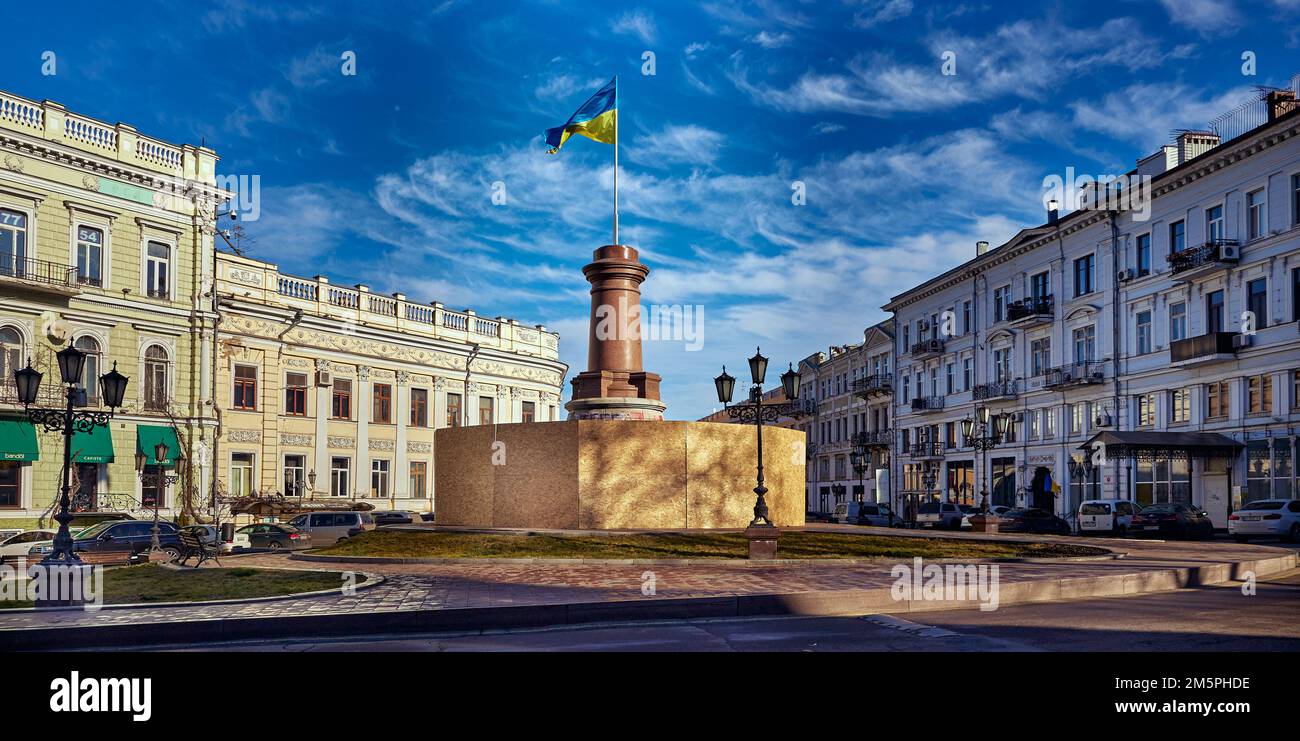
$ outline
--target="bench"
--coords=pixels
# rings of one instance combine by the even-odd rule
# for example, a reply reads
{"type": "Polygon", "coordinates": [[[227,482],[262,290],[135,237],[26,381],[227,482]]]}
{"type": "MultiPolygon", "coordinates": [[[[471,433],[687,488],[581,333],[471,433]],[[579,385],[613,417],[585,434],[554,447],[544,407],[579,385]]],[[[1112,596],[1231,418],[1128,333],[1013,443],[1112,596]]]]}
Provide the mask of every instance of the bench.
{"type": "Polygon", "coordinates": [[[197,568],[207,560],[213,560],[220,566],[218,556],[219,552],[216,545],[206,543],[204,539],[192,532],[185,530],[181,530],[179,536],[181,547],[181,556],[177,561],[178,565],[185,565],[190,558],[198,558],[193,567],[197,568]]]}

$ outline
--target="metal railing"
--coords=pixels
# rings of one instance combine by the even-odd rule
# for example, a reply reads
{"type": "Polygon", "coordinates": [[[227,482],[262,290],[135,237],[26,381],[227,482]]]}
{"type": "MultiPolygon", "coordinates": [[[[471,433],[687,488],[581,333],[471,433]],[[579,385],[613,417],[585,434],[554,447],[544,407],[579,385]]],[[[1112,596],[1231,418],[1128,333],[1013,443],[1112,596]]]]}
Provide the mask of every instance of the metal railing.
{"type": "Polygon", "coordinates": [[[1079,384],[1104,383],[1104,363],[1095,361],[1087,361],[1058,366],[1048,369],[1044,375],[1044,387],[1048,388],[1079,384]]]}
{"type": "Polygon", "coordinates": [[[889,429],[880,429],[882,430],[866,431],[855,433],[852,438],[852,444],[855,446],[874,447],[892,447],[893,437],[893,431],[889,429]]]}
{"type": "Polygon", "coordinates": [[[1180,340],[1176,340],[1170,343],[1170,362],[1178,362],[1221,355],[1236,355],[1236,349],[1234,341],[1238,333],[1234,332],[1215,332],[1180,340]]]}
{"type": "Polygon", "coordinates": [[[1054,296],[1049,296],[1029,298],[1010,304],[1007,309],[1007,320],[1013,322],[1032,317],[1052,318],[1054,311],[1054,296]]]}
{"type": "Polygon", "coordinates": [[[920,397],[911,399],[911,407],[913,411],[931,411],[942,410],[944,407],[944,397],[940,396],[932,396],[928,397],[920,397]]]}
{"type": "Polygon", "coordinates": [[[981,384],[973,387],[973,399],[978,401],[982,400],[1003,399],[1012,399],[1018,396],[1018,382],[1014,380],[981,384]]]}
{"type": "Polygon", "coordinates": [[[945,341],[942,339],[930,339],[915,343],[911,347],[911,354],[916,355],[920,355],[942,353],[945,347],[945,341]]]}
{"type": "Polygon", "coordinates": [[[72,288],[78,285],[77,270],[75,266],[27,257],[21,257],[4,252],[0,257],[0,277],[56,286],[72,288]]]}
{"type": "Polygon", "coordinates": [[[863,396],[892,393],[892,374],[881,373],[867,376],[853,381],[851,389],[853,393],[863,396]]]}
{"type": "Polygon", "coordinates": [[[1225,247],[1237,247],[1237,241],[1229,239],[1220,239],[1207,242],[1201,246],[1189,248],[1170,254],[1166,259],[1170,263],[1173,274],[1176,274],[1208,265],[1236,262],[1236,253],[1234,248],[1231,255],[1225,256],[1225,247]]]}

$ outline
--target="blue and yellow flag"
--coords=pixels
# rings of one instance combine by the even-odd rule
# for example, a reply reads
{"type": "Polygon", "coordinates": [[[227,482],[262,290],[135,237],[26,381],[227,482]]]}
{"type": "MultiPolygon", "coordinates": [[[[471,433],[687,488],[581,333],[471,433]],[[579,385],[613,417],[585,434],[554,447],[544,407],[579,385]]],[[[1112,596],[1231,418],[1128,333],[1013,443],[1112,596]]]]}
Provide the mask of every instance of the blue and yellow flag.
{"type": "Polygon", "coordinates": [[[579,134],[599,142],[615,144],[617,128],[617,75],[611,81],[592,96],[575,112],[564,126],[548,129],[545,133],[546,143],[551,146],[547,154],[556,154],[573,133],[579,134]]]}

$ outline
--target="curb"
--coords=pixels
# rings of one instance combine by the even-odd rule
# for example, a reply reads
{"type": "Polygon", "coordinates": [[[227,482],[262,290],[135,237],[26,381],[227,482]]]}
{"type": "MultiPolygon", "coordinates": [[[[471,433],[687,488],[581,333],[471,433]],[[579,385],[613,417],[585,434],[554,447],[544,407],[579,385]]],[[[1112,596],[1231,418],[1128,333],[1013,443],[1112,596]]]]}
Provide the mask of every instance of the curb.
{"type": "MultiPolygon", "coordinates": [[[[343,556],[300,553],[289,555],[289,560],[334,564],[354,563],[384,565],[600,565],[627,566],[697,566],[747,568],[806,566],[843,566],[910,561],[910,557],[885,556],[866,558],[836,559],[778,559],[758,560],[713,558],[679,559],[493,558],[431,558],[409,557],[343,556]]],[[[926,563],[1062,563],[1118,560],[1129,556],[1127,552],[1110,551],[1104,554],[1052,558],[1018,557],[969,559],[955,558],[926,558],[926,563]]]]}
{"type": "MultiPolygon", "coordinates": [[[[684,598],[656,598],[560,604],[306,615],[279,617],[200,620],[86,627],[19,629],[0,630],[0,646],[29,651],[151,646],[292,638],[326,638],[368,634],[430,633],[447,632],[470,633],[614,622],[786,616],[818,616],[911,613],[979,607],[979,600],[927,600],[895,599],[890,588],[684,598]]],[[[1111,597],[1218,584],[1254,572],[1258,577],[1296,568],[1300,558],[1295,552],[1280,556],[1239,562],[1168,568],[1136,573],[1013,582],[999,587],[999,605],[1008,605],[1111,597]]]]}

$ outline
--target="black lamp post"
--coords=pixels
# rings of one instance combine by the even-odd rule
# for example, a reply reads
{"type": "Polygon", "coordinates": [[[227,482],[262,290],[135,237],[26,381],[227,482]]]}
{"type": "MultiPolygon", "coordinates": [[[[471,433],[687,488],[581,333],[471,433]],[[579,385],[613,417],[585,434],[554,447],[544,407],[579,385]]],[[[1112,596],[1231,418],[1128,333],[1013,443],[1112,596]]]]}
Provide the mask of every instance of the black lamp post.
{"type": "Polygon", "coordinates": [[[38,396],[43,374],[32,368],[30,358],[26,368],[14,372],[18,398],[31,422],[50,432],[60,431],[64,439],[62,481],[58,512],[54,518],[60,525],[53,540],[51,552],[42,559],[42,565],[75,566],[82,561],[73,551],[69,523],[74,519],[70,511],[72,438],[76,432],[89,433],[97,427],[107,427],[114,413],[122,404],[127,384],[129,379],[116,370],[116,363],[111,371],[99,377],[102,398],[109,411],[75,409],[79,396],[78,389],[85,363],[86,354],[71,344],[56,354],[66,402],[65,408],[32,408],[38,396]]]}
{"type": "Polygon", "coordinates": [[[867,469],[868,455],[864,445],[860,444],[854,447],[850,453],[850,462],[855,473],[859,479],[859,490],[855,499],[858,503],[865,502],[865,487],[864,476],[867,469]]]}
{"type": "MultiPolygon", "coordinates": [[[[983,453],[983,464],[986,475],[991,483],[991,473],[988,469],[988,450],[1010,439],[1014,435],[1015,423],[1014,417],[1009,413],[992,414],[986,406],[977,409],[974,417],[962,420],[961,425],[963,437],[967,445],[983,453]]],[[[980,511],[987,514],[989,492],[986,486],[981,495],[980,511]]]]}
{"type": "MultiPolygon", "coordinates": [[[[1081,458],[1081,460],[1071,457],[1068,462],[1072,483],[1081,477],[1084,485],[1080,489],[1082,492],[1092,488],[1093,480],[1093,476],[1095,469],[1091,456],[1086,453],[1081,458]]],[[[1095,494],[1095,499],[1100,494],[1095,494]]]]}
{"type": "Polygon", "coordinates": [[[169,449],[165,442],[159,441],[154,447],[154,462],[159,468],[159,472],[145,474],[145,468],[148,463],[148,458],[144,452],[138,451],[135,458],[137,472],[142,488],[147,487],[154,488],[153,525],[151,531],[151,554],[160,553],[159,524],[159,512],[162,493],[180,479],[180,470],[185,456],[177,454],[175,473],[167,474],[163,468],[168,457],[169,449]]]}
{"type": "Polygon", "coordinates": [[[774,423],[784,416],[799,417],[803,413],[797,404],[800,374],[791,367],[780,377],[787,402],[764,404],[762,387],[769,359],[761,355],[761,349],[748,360],[753,384],[751,388],[748,401],[730,407],[736,379],[728,374],[724,365],[723,373],[714,379],[719,401],[724,404],[731,418],[743,424],[755,423],[757,435],[757,484],[754,489],[756,496],[753,519],[749,527],[773,527],[765,499],[767,489],[764,484],[762,442],[762,426],[765,421],[774,423]]]}

